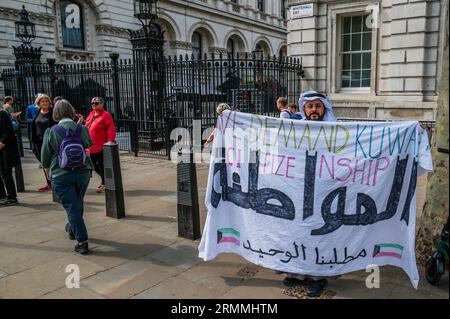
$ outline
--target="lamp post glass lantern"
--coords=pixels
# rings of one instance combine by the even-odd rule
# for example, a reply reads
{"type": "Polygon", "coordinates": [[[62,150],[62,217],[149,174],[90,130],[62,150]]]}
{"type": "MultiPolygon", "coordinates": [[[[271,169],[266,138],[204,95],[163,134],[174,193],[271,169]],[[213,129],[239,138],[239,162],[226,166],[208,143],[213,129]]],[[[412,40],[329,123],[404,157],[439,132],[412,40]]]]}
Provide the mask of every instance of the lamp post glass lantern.
{"type": "Polygon", "coordinates": [[[134,16],[140,20],[153,20],[157,18],[157,1],[159,0],[134,0],[134,16]]]}
{"type": "Polygon", "coordinates": [[[24,4],[20,13],[20,20],[15,22],[16,32],[16,37],[20,39],[23,43],[24,45],[31,46],[31,42],[36,38],[36,35],[35,24],[30,21],[28,17],[28,13],[26,10],[24,4]]]}

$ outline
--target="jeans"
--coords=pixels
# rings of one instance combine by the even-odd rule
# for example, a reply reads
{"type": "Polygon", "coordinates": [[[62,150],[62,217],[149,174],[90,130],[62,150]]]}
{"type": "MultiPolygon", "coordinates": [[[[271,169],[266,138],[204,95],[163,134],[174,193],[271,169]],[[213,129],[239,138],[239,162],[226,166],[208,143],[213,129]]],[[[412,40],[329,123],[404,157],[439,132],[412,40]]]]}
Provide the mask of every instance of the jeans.
{"type": "Polygon", "coordinates": [[[0,171],[0,199],[16,199],[17,197],[16,188],[14,180],[12,176],[12,168],[2,168],[0,171]]]}
{"type": "Polygon", "coordinates": [[[73,171],[58,177],[52,178],[52,184],[68,216],[69,225],[70,229],[78,242],[83,242],[88,240],[87,230],[83,219],[84,207],[84,198],[90,179],[90,170],[82,170],[80,171],[73,171]]]}
{"type": "Polygon", "coordinates": [[[104,168],[103,151],[100,151],[102,152],[90,154],[91,159],[94,165],[94,168],[96,172],[100,175],[102,185],[106,184],[105,183],[104,176],[104,168]]]}

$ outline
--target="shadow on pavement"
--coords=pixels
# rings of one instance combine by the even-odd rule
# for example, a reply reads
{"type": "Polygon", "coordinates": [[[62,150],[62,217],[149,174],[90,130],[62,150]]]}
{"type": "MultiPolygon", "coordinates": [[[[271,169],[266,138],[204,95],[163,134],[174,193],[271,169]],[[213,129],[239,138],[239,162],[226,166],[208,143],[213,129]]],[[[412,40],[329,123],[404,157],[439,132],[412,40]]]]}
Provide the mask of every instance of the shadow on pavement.
{"type": "Polygon", "coordinates": [[[126,220],[130,220],[130,221],[134,220],[139,221],[146,221],[165,222],[175,222],[176,220],[175,218],[165,217],[156,216],[136,215],[131,215],[127,214],[125,218],[126,220]]]}
{"type": "Polygon", "coordinates": [[[125,196],[135,197],[144,196],[157,196],[155,197],[163,196],[172,195],[177,193],[174,191],[153,190],[125,190],[124,193],[125,196]]]}

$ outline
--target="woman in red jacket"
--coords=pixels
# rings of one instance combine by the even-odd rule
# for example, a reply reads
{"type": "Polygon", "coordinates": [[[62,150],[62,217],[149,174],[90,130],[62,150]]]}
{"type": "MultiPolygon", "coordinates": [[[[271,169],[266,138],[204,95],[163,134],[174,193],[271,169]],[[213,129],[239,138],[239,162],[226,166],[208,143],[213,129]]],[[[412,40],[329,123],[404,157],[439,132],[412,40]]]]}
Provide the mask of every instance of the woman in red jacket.
{"type": "Polygon", "coordinates": [[[101,183],[97,189],[97,193],[103,193],[105,189],[103,157],[103,145],[107,142],[115,142],[116,136],[116,130],[113,118],[112,118],[111,114],[104,109],[104,100],[100,97],[94,97],[91,101],[92,111],[88,116],[86,120],[86,125],[89,130],[90,136],[93,142],[93,146],[88,149],[91,159],[93,162],[95,170],[101,177],[101,183]]]}

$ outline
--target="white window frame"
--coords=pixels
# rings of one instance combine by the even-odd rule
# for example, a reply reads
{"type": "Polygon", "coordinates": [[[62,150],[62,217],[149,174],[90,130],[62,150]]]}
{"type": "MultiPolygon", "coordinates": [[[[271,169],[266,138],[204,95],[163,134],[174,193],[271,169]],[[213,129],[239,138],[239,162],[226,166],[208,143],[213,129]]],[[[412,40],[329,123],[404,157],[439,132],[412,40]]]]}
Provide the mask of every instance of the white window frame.
{"type": "Polygon", "coordinates": [[[79,61],[68,60],[65,58],[66,54],[75,54],[79,55],[86,56],[87,60],[83,62],[89,62],[93,60],[97,52],[91,50],[91,39],[92,35],[90,34],[89,25],[94,22],[89,18],[89,11],[90,9],[85,1],[81,0],[72,1],[78,4],[82,10],[83,20],[83,25],[84,49],[64,47],[63,44],[62,27],[62,23],[60,11],[61,10],[60,1],[56,1],[55,5],[56,27],[57,33],[55,39],[55,49],[63,59],[64,62],[69,63],[76,63],[79,61]]]}
{"type": "Polygon", "coordinates": [[[371,14],[365,10],[369,5],[373,6],[373,2],[367,1],[359,1],[352,3],[347,3],[331,5],[328,8],[328,25],[330,26],[327,31],[327,37],[331,40],[327,42],[327,51],[332,53],[328,55],[327,84],[330,93],[330,97],[338,99],[345,95],[347,96],[352,93],[367,96],[376,96],[378,83],[377,82],[379,66],[378,55],[378,44],[379,28],[372,28],[371,61],[371,86],[366,88],[341,88],[342,67],[341,42],[341,29],[342,17],[360,15],[371,14]]]}

